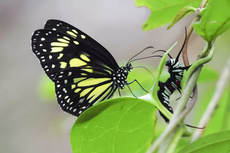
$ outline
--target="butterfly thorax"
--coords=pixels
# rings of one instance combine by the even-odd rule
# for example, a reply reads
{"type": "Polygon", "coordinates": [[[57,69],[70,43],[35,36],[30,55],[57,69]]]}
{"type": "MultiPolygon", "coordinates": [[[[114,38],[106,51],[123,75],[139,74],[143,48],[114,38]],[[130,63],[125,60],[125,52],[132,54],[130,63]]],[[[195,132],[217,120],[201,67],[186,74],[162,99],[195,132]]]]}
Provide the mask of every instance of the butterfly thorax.
{"type": "Polygon", "coordinates": [[[124,85],[128,84],[127,83],[127,76],[128,74],[132,69],[133,68],[131,64],[129,63],[127,64],[125,65],[127,66],[120,67],[117,71],[112,74],[112,78],[114,85],[119,87],[120,89],[124,89],[124,85]]]}
{"type": "Polygon", "coordinates": [[[184,68],[183,64],[179,61],[176,61],[176,59],[169,59],[168,61],[167,59],[166,66],[168,66],[168,72],[170,73],[170,77],[172,78],[175,77],[177,81],[178,80],[180,83],[182,80],[183,76],[184,68]]]}

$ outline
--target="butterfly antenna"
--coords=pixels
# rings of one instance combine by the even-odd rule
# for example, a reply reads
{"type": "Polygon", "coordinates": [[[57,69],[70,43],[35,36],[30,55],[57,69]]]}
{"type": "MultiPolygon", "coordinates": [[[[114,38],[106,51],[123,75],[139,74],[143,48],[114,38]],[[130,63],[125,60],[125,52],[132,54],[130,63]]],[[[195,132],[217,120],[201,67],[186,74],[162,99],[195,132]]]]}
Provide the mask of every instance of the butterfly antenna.
{"type": "Polygon", "coordinates": [[[155,48],[153,46],[149,46],[145,48],[139,52],[129,59],[128,63],[130,63],[133,58],[134,58],[141,53],[148,49],[153,48],[155,48]]]}
{"type": "Polygon", "coordinates": [[[162,56],[160,55],[153,55],[155,56],[151,56],[143,57],[131,60],[128,62],[130,63],[134,61],[145,59],[151,58],[154,57],[161,57],[162,59],[162,56]]]}
{"type": "Polygon", "coordinates": [[[136,66],[132,68],[143,68],[150,73],[151,76],[155,79],[155,78],[151,72],[149,71],[150,70],[143,66],[136,66]]]}
{"type": "MultiPolygon", "coordinates": [[[[156,50],[158,51],[154,51],[152,54],[159,52],[162,52],[166,53],[168,51],[162,50],[156,50]]],[[[168,53],[168,56],[172,59],[173,59],[171,55],[168,53]]]]}
{"type": "Polygon", "coordinates": [[[188,127],[199,129],[203,129],[207,126],[202,127],[198,127],[187,124],[184,124],[188,127]]]}
{"type": "Polygon", "coordinates": [[[187,40],[187,28],[185,26],[185,39],[182,47],[176,58],[176,63],[179,59],[179,57],[184,47],[187,40]]]}

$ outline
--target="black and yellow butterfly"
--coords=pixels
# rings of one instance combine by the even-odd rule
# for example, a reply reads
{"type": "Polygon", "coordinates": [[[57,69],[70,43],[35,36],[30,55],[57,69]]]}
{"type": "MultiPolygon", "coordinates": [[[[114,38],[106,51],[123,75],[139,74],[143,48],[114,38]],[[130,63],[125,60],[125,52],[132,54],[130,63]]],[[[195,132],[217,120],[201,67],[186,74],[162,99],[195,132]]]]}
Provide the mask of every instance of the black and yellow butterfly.
{"type": "Polygon", "coordinates": [[[58,103],[63,110],[73,115],[78,116],[84,111],[95,103],[112,97],[114,93],[117,89],[123,89],[125,84],[127,85],[135,81],[139,84],[135,79],[129,83],[127,81],[128,72],[133,68],[130,60],[124,67],[119,67],[112,55],[106,49],[93,39],[78,29],[67,23],[57,20],[48,20],[45,25],[44,29],[41,29],[34,32],[32,36],[32,49],[34,53],[38,58],[42,67],[48,76],[55,84],[56,95],[58,103]]]}

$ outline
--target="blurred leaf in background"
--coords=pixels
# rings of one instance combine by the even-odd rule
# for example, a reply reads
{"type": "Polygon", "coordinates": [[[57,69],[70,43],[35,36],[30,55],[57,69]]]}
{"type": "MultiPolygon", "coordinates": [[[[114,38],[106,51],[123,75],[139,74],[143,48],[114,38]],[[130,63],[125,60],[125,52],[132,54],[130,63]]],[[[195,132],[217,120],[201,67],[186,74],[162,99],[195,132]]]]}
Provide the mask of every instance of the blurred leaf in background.
{"type": "Polygon", "coordinates": [[[156,0],[135,0],[135,4],[137,7],[141,7],[145,6],[151,10],[151,13],[147,21],[144,23],[143,28],[145,30],[151,30],[167,24],[173,20],[178,12],[180,11],[180,9],[186,6],[198,7],[202,0],[187,0],[189,1],[181,0],[160,0],[162,1],[156,0]]]}
{"type": "Polygon", "coordinates": [[[219,77],[219,72],[217,71],[213,68],[209,66],[205,66],[203,67],[198,79],[197,83],[206,83],[210,81],[217,81],[217,80],[219,77]]]}
{"type": "Polygon", "coordinates": [[[191,144],[187,146],[183,149],[178,152],[179,153],[225,153],[229,152],[230,135],[230,131],[227,131],[223,132],[211,134],[207,136],[201,138],[191,144]]]}
{"type": "Polygon", "coordinates": [[[54,102],[56,101],[55,88],[54,83],[44,74],[39,78],[38,85],[38,93],[39,99],[40,97],[42,101],[44,102],[51,103],[49,102],[54,102]]]}
{"type": "Polygon", "coordinates": [[[230,11],[226,11],[226,10],[230,10],[230,1],[228,0],[209,0],[207,5],[206,8],[201,11],[201,20],[193,24],[194,28],[195,31],[202,37],[207,41],[211,41],[213,40],[226,31],[230,28],[230,11]]]}

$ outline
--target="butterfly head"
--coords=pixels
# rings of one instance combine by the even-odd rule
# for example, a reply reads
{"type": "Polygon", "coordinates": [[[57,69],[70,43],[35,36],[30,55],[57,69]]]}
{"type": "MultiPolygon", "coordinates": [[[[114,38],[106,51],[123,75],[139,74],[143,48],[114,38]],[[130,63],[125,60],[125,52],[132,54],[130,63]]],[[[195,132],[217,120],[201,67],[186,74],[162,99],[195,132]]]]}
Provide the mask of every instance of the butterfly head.
{"type": "Polygon", "coordinates": [[[124,68],[129,72],[132,71],[133,67],[132,67],[131,63],[128,62],[124,68]]]}
{"type": "Polygon", "coordinates": [[[165,65],[168,67],[169,71],[175,69],[180,69],[184,67],[182,63],[181,62],[176,60],[177,59],[168,59],[165,65]]]}
{"type": "Polygon", "coordinates": [[[175,62],[175,59],[169,59],[167,60],[165,65],[168,67],[170,67],[172,64],[172,62],[175,62]]]}

